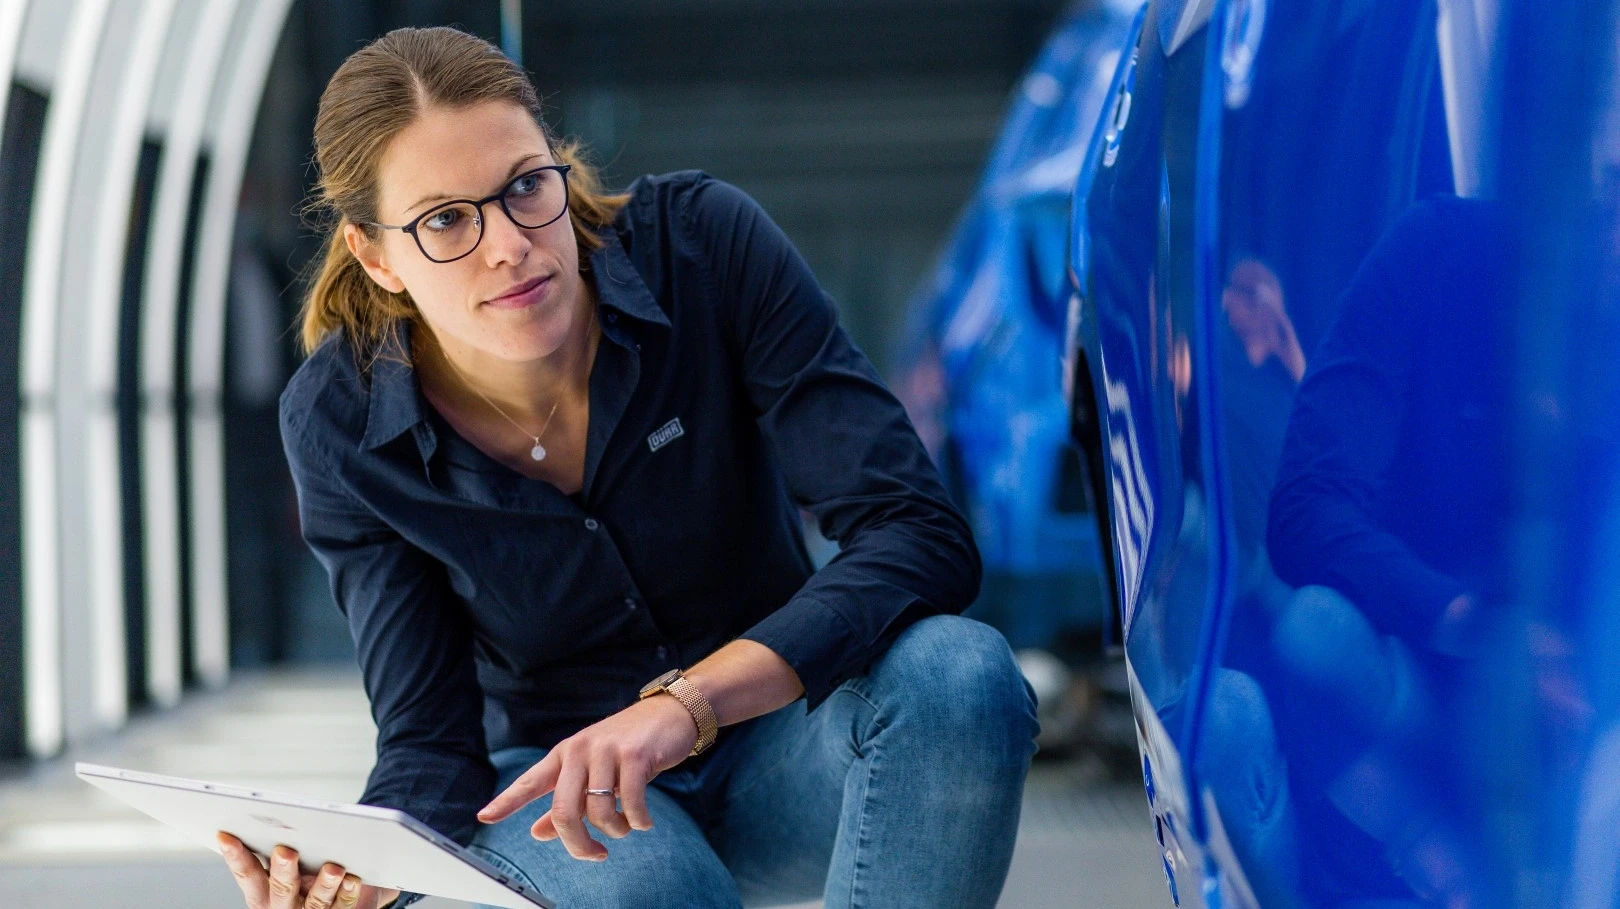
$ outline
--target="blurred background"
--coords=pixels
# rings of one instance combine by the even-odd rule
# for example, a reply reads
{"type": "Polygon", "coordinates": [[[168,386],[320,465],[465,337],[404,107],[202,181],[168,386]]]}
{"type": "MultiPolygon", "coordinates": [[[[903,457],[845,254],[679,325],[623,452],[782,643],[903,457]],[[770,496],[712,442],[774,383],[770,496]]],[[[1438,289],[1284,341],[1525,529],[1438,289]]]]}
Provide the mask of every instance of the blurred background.
{"type": "Polygon", "coordinates": [[[9,75],[0,142],[0,366],[0,906],[188,906],[235,904],[234,886],[217,860],[72,778],[74,759],[341,799],[356,798],[371,764],[372,735],[346,626],[301,539],[277,427],[277,395],[297,364],[295,323],[305,266],[320,244],[299,214],[314,177],[309,139],[320,91],[343,58],[370,39],[400,25],[455,25],[502,45],[533,73],[556,131],[583,139],[614,187],[643,174],[698,167],[754,195],[808,258],[850,332],[902,397],[978,535],[988,574],[974,614],[1006,633],[1042,699],[1043,751],[1029,788],[1007,906],[1073,904],[1082,885],[1100,906],[1161,905],[1167,894],[1141,791],[1113,610],[1106,608],[1092,486],[1072,448],[1060,376],[1068,199],[1136,10],[1120,0],[526,0],[0,0],[0,73],[9,75]]]}

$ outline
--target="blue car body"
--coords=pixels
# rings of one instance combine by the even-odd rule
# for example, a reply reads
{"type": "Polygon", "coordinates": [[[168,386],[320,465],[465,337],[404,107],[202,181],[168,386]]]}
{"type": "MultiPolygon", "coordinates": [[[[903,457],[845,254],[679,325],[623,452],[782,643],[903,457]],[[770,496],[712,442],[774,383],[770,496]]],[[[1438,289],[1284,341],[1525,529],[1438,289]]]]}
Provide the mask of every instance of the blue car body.
{"type": "Polygon", "coordinates": [[[1090,471],[1125,645],[1145,783],[1173,904],[1377,908],[1620,905],[1620,588],[1620,408],[1620,132],[1614,3],[1550,4],[1505,0],[1151,0],[1135,22],[1072,195],[1063,357],[1071,431],[1090,471]]]}

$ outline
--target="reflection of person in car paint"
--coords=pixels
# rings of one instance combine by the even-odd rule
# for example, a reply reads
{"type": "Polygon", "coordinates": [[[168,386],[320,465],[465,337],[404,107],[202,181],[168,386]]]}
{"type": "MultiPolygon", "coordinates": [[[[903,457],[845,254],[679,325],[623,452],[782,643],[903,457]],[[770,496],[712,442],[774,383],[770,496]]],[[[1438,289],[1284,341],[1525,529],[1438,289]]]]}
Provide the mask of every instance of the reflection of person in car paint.
{"type": "Polygon", "coordinates": [[[1273,584],[1263,553],[1265,515],[1283,443],[1283,432],[1297,387],[1306,368],[1306,359],[1287,310],[1282,283],[1270,266],[1254,256],[1243,256],[1232,266],[1220,300],[1230,332],[1222,332],[1221,371],[1222,419],[1234,457],[1226,469],[1236,533],[1247,589],[1273,584]]]}
{"type": "MultiPolygon", "coordinates": [[[[1271,572],[1264,555],[1264,518],[1283,438],[1283,428],[1306,361],[1285,306],[1282,284],[1269,266],[1253,256],[1240,256],[1232,267],[1221,298],[1227,324],[1220,332],[1221,413],[1229,457],[1225,472],[1239,564],[1233,620],[1243,626],[1263,621],[1277,609],[1267,604],[1286,600],[1288,590],[1271,572]]],[[[1272,708],[1251,660],[1238,656],[1236,647],[1228,647],[1225,664],[1213,675],[1205,696],[1207,708],[1200,762],[1202,784],[1214,795],[1224,829],[1259,904],[1272,909],[1300,906],[1299,820],[1284,757],[1279,747],[1272,708]]],[[[1178,699],[1160,710],[1173,718],[1181,706],[1178,699]]],[[[1234,646],[1255,635],[1242,630],[1234,635],[1234,646]]]]}
{"type": "Polygon", "coordinates": [[[1245,258],[1234,265],[1222,294],[1222,306],[1229,324],[1241,342],[1250,365],[1259,370],[1274,357],[1295,383],[1300,382],[1306,367],[1306,360],[1285,307],[1282,286],[1273,270],[1257,259],[1245,258]]]}
{"type": "Polygon", "coordinates": [[[1278,576],[1298,589],[1278,617],[1271,639],[1278,670],[1279,735],[1295,776],[1377,843],[1397,874],[1418,897],[1451,906],[1491,906],[1489,864],[1471,835],[1466,793],[1454,783],[1456,719],[1465,715],[1465,681],[1489,602],[1494,602],[1499,532],[1507,492],[1503,427],[1507,387],[1504,323],[1515,282],[1515,243],[1500,208],[1490,203],[1437,197],[1413,206],[1384,236],[1363,263],[1342,299],[1338,316],[1302,381],[1290,419],[1269,512],[1267,546],[1278,576]]]}

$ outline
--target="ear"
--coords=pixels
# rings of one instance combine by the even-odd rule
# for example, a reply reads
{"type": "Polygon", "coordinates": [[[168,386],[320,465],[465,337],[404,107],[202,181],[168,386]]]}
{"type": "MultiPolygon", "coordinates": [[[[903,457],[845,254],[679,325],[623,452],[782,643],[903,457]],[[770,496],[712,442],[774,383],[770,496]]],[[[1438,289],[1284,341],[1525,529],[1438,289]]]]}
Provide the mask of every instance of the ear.
{"type": "Polygon", "coordinates": [[[372,280],[390,293],[398,294],[404,292],[405,286],[400,277],[388,266],[380,244],[369,238],[361,228],[351,223],[346,223],[343,227],[345,241],[351,253],[360,263],[372,280]]]}

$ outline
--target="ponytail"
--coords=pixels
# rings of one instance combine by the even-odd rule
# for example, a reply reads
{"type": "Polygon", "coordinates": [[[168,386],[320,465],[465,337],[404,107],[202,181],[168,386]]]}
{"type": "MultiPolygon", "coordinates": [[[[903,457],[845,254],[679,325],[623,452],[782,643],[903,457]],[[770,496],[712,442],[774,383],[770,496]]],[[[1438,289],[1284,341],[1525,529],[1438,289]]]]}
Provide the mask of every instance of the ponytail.
{"type": "Polygon", "coordinates": [[[402,318],[412,318],[416,312],[406,293],[394,294],[378,285],[349,250],[344,234],[345,220],[332,230],[324,254],[318,261],[318,269],[303,306],[301,340],[306,355],[314,351],[328,335],[340,330],[346,331],[357,351],[368,351],[374,356],[381,353],[381,347],[395,321],[402,318]]]}

